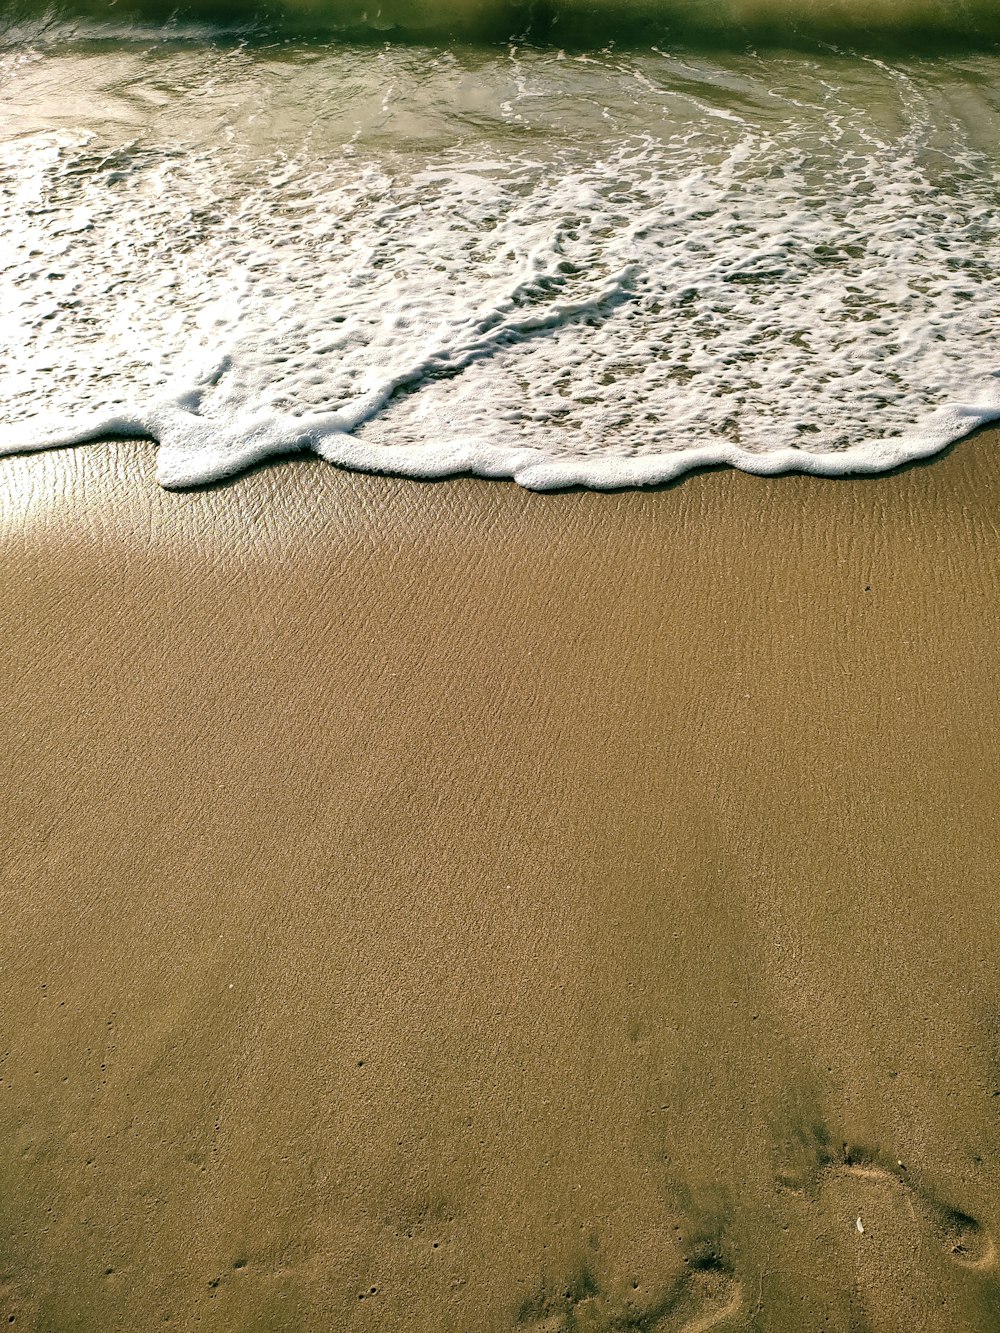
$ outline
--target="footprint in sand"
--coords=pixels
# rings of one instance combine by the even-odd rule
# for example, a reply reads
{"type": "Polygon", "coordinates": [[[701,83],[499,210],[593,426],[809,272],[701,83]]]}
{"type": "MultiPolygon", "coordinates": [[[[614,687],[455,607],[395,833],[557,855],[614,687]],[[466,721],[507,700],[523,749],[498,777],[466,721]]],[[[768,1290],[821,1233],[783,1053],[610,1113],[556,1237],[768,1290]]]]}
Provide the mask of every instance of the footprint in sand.
{"type": "MultiPolygon", "coordinates": [[[[907,1206],[912,1216],[922,1219],[929,1233],[934,1236],[945,1255],[965,1268],[985,1270],[994,1266],[996,1259],[996,1247],[991,1235],[973,1217],[943,1204],[915,1187],[900,1164],[895,1171],[875,1164],[846,1163],[839,1166],[827,1166],[825,1174],[832,1179],[852,1180],[870,1187],[872,1192],[893,1191],[907,1206]]],[[[855,1222],[855,1229],[860,1236],[866,1234],[863,1215],[859,1212],[855,1222]]]]}
{"type": "Polygon", "coordinates": [[[815,1265],[814,1291],[827,1293],[828,1325],[883,1330],[920,1329],[922,1333],[989,1333],[1000,1327],[1000,1289],[997,1282],[997,1249],[989,1230],[972,1216],[941,1201],[900,1163],[880,1160],[876,1153],[845,1147],[836,1152],[827,1142],[815,1141],[797,1172],[786,1174],[781,1183],[797,1200],[799,1236],[812,1235],[800,1254],[815,1265]]]}
{"type": "MultiPolygon", "coordinates": [[[[934,1238],[944,1254],[958,1264],[971,1269],[988,1269],[996,1263],[996,1248],[990,1233],[972,1216],[942,1203],[913,1179],[903,1163],[883,1161],[877,1153],[861,1147],[844,1145],[837,1150],[823,1133],[817,1132],[810,1142],[802,1142],[798,1169],[787,1170],[780,1178],[780,1184],[791,1192],[812,1197],[841,1193],[846,1207],[848,1194],[866,1195],[877,1211],[891,1204],[898,1211],[900,1206],[934,1238]]],[[[857,1234],[864,1237],[866,1230],[863,1214],[859,1211],[854,1221],[857,1234]]]]}
{"type": "Polygon", "coordinates": [[[518,1319],[518,1328],[527,1333],[705,1333],[739,1326],[734,1322],[743,1305],[741,1286],[717,1256],[705,1255],[686,1261],[686,1270],[666,1286],[644,1294],[637,1282],[628,1296],[622,1296],[602,1283],[592,1268],[586,1268],[559,1293],[543,1294],[525,1304],[518,1319]]]}

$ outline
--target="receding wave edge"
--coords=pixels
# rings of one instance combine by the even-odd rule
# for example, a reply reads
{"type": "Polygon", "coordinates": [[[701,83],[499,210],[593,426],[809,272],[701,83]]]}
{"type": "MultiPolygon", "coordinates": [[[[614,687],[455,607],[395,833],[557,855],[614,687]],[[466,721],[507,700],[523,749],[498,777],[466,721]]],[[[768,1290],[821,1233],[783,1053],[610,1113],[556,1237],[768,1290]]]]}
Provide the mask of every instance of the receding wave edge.
{"type": "Polygon", "coordinates": [[[547,456],[539,449],[458,439],[438,448],[371,444],[350,434],[350,424],[331,413],[309,418],[265,414],[230,429],[173,405],[132,416],[95,417],[81,422],[72,432],[43,426],[21,435],[0,436],[0,457],[69,447],[111,439],[149,439],[158,444],[157,480],[165,489],[188,489],[225,480],[267,460],[309,451],[343,469],[432,480],[468,474],[494,479],[509,479],[529,490],[548,491],[577,487],[599,490],[638,488],[667,484],[696,469],[726,466],[761,477],[797,472],[831,478],[881,474],[932,457],[984,425],[1000,420],[1000,392],[990,404],[942,406],[911,432],[894,438],[869,440],[843,450],[819,451],[783,448],[757,453],[725,441],[647,455],[547,456]]]}

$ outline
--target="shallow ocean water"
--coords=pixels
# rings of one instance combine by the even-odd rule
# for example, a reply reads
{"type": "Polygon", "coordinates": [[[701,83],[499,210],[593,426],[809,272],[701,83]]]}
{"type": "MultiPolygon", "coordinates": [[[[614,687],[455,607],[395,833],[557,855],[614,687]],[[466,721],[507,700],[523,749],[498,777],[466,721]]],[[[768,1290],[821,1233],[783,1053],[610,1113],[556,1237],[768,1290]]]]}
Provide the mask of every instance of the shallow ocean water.
{"type": "Polygon", "coordinates": [[[650,484],[708,461],[759,471],[874,472],[933,451],[1000,413],[998,220],[1000,216],[1000,58],[985,45],[935,54],[809,44],[805,50],[701,45],[576,46],[367,43],[147,23],[101,24],[32,19],[8,27],[0,51],[0,453],[121,433],[158,439],[160,480],[172,486],[211,481],[269,455],[307,447],[348,466],[432,476],[470,469],[536,486],[650,484]]]}

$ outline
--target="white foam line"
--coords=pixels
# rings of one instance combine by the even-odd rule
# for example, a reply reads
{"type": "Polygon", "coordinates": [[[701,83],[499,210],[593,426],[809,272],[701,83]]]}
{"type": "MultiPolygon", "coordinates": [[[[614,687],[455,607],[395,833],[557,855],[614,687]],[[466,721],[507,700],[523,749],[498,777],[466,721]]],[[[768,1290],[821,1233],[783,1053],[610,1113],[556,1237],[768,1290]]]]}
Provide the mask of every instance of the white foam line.
{"type": "Polygon", "coordinates": [[[350,436],[330,436],[314,442],[312,448],[329,462],[356,470],[431,479],[467,472],[491,478],[508,477],[526,489],[545,492],[575,486],[598,490],[639,488],[669,483],[697,468],[725,466],[763,477],[796,472],[832,478],[883,473],[908,463],[931,457],[979,427],[1000,418],[1000,407],[964,407],[941,409],[938,426],[920,435],[872,441],[844,450],[811,453],[790,448],[755,454],[729,442],[639,457],[603,456],[540,458],[538,449],[497,446],[470,441],[452,444],[437,452],[409,447],[373,446],[350,436]]]}
{"type": "Polygon", "coordinates": [[[166,489],[184,489],[224,479],[270,457],[311,450],[330,463],[353,470],[423,479],[439,479],[465,472],[494,479],[509,478],[528,490],[549,491],[575,486],[599,490],[638,488],[668,483],[697,468],[726,466],[761,477],[800,473],[831,478],[878,474],[933,456],[981,426],[1000,419],[1000,405],[953,405],[934,413],[921,433],[859,444],[843,451],[811,452],[785,448],[757,454],[727,442],[642,456],[547,457],[535,448],[490,444],[475,440],[454,441],[440,448],[372,445],[334,424],[330,418],[261,417],[228,427],[174,407],[132,417],[123,415],[88,420],[76,432],[38,433],[16,440],[0,439],[0,456],[55,449],[112,438],[151,439],[160,445],[157,479],[166,489]]]}
{"type": "Polygon", "coordinates": [[[627,266],[612,276],[596,291],[581,300],[557,302],[536,313],[525,314],[520,318],[500,312],[530,297],[541,281],[557,281],[550,275],[540,271],[521,282],[497,309],[466,326],[468,331],[464,344],[443,346],[424,354],[408,366],[353,403],[330,415],[316,419],[315,429],[323,430],[327,422],[332,432],[352,431],[375,415],[399,389],[417,383],[432,374],[457,373],[478,359],[486,357],[498,350],[503,344],[528,335],[553,329],[576,317],[597,312],[626,291],[628,282],[636,275],[636,266],[627,266]]]}

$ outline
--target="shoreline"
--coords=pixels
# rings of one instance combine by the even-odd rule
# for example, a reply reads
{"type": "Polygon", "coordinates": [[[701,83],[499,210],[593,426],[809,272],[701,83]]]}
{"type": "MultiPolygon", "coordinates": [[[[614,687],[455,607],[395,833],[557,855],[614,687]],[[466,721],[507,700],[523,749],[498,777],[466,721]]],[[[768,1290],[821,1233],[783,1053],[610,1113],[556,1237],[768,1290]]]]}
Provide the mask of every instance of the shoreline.
{"type": "Polygon", "coordinates": [[[472,478],[421,484],[295,459],[204,490],[169,494],[154,485],[152,445],[103,444],[0,461],[3,729],[3,951],[1,1309],[25,1328],[137,1328],[462,1330],[749,1329],[992,1330],[1000,1304],[994,1240],[1000,1224],[993,1002],[1000,938],[995,908],[998,558],[994,428],[920,465],[865,480],[707,470],[655,491],[537,493],[472,478]]]}
{"type": "Polygon", "coordinates": [[[665,487],[706,468],[727,467],[763,478],[800,474],[824,478],[853,478],[885,475],[907,466],[928,461],[988,428],[1000,417],[1000,399],[993,389],[980,405],[947,404],[901,435],[862,442],[841,450],[769,449],[758,453],[729,441],[659,453],[644,451],[639,454],[546,455],[533,447],[498,446],[462,439],[441,450],[371,443],[354,435],[355,427],[378,414],[392,387],[369,394],[374,403],[306,417],[261,417],[252,430],[237,427],[213,448],[211,438],[219,432],[216,424],[176,405],[141,417],[98,418],[77,432],[43,431],[20,441],[0,438],[0,459],[91,444],[135,442],[156,447],[156,482],[165,489],[181,491],[217,485],[242,475],[249,469],[290,459],[318,457],[338,468],[401,480],[446,481],[472,477],[494,481],[511,481],[528,491],[549,492],[579,487],[597,492],[665,487]]]}

